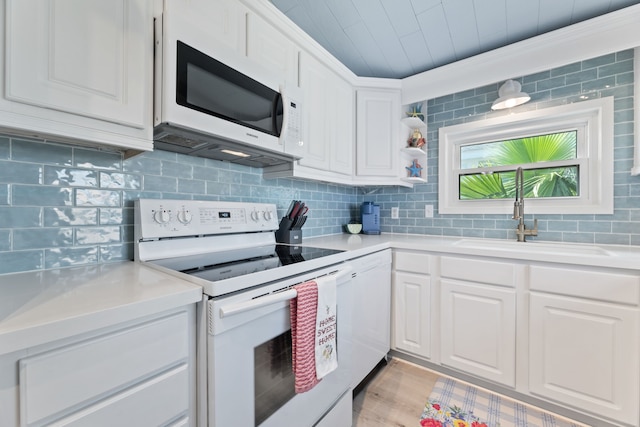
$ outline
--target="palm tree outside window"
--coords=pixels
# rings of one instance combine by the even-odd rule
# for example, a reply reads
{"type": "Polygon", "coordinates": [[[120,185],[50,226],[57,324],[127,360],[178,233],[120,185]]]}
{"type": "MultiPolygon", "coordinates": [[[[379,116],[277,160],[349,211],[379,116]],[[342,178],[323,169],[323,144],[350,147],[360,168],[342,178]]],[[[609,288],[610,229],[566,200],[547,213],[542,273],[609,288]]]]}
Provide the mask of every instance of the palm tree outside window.
{"type": "Polygon", "coordinates": [[[559,166],[549,166],[551,162],[575,161],[577,157],[577,130],[566,131],[506,140],[460,146],[460,159],[461,173],[459,177],[459,200],[492,199],[514,198],[515,194],[515,169],[521,165],[524,169],[525,198],[561,197],[579,197],[579,187],[580,169],[578,163],[559,166]]]}

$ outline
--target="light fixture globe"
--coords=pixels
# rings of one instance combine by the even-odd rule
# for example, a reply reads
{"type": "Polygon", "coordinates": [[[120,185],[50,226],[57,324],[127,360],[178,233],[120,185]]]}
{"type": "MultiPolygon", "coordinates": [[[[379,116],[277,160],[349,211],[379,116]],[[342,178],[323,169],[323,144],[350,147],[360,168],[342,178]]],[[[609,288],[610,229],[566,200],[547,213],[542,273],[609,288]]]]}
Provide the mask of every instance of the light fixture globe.
{"type": "Polygon", "coordinates": [[[521,91],[521,85],[519,82],[509,79],[500,87],[498,92],[499,96],[493,103],[491,107],[492,110],[497,110],[514,107],[526,103],[531,99],[529,95],[521,91]]]}

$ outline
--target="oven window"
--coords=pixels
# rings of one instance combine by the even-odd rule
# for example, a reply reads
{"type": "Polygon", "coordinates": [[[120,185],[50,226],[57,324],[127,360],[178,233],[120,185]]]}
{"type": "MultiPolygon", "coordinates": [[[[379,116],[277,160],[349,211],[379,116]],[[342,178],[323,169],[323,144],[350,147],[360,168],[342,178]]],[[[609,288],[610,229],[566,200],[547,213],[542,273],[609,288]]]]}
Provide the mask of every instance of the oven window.
{"type": "Polygon", "coordinates": [[[295,395],[295,379],[292,368],[292,352],[291,329],[254,348],[254,378],[255,426],[258,426],[285,404],[295,395]]]}

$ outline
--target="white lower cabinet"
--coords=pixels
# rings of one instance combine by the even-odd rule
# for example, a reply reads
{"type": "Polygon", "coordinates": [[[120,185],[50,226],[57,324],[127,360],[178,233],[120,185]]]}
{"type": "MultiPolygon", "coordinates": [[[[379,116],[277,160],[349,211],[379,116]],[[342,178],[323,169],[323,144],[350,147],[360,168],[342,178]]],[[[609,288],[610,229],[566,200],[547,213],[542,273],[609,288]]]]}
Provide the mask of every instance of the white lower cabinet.
{"type": "Polygon", "coordinates": [[[581,416],[589,425],[640,426],[640,271],[561,264],[418,251],[394,250],[392,324],[394,349],[423,360],[432,368],[454,375],[458,372],[466,380],[475,377],[486,386],[543,407],[547,402],[554,413],[562,407],[566,416],[581,416]]]}
{"type": "Polygon", "coordinates": [[[476,283],[469,283],[445,279],[441,279],[441,364],[511,387],[515,387],[516,293],[514,289],[503,288],[476,283]]]}
{"type": "Polygon", "coordinates": [[[0,396],[3,418],[2,425],[27,427],[48,425],[63,426],[122,426],[195,425],[195,307],[189,306],[181,309],[61,341],[32,348],[0,358],[0,365],[3,369],[0,396]]]}
{"type": "Polygon", "coordinates": [[[441,256],[441,364],[448,366],[485,379],[511,387],[515,387],[516,351],[516,282],[518,265],[507,262],[489,261],[485,259],[441,256]]]}
{"type": "Polygon", "coordinates": [[[537,266],[531,269],[529,372],[529,382],[531,394],[599,416],[636,426],[639,424],[640,374],[639,329],[640,315],[638,295],[640,276],[590,270],[565,269],[537,266]]]}
{"type": "Polygon", "coordinates": [[[394,251],[393,296],[393,345],[394,349],[429,359],[431,358],[432,315],[431,303],[432,299],[432,289],[430,271],[431,256],[424,254],[407,251],[394,251]]]}

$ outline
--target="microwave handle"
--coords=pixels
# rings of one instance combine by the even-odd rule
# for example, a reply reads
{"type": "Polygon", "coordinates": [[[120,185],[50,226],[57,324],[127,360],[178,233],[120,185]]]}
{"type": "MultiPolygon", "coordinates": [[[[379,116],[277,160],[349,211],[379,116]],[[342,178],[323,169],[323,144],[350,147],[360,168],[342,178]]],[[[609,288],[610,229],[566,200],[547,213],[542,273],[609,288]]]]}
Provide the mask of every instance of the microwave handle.
{"type": "MultiPolygon", "coordinates": [[[[295,289],[291,289],[279,292],[248,301],[220,307],[219,314],[221,319],[223,318],[244,312],[257,309],[262,307],[291,299],[297,297],[297,293],[295,289]]],[[[336,281],[338,282],[342,281],[345,276],[351,276],[352,268],[350,267],[346,267],[333,274],[336,274],[336,281]]]]}
{"type": "Polygon", "coordinates": [[[282,95],[282,91],[280,91],[275,98],[272,107],[272,121],[273,127],[276,131],[280,139],[285,129],[287,129],[288,115],[285,110],[285,101],[282,95]],[[277,119],[278,105],[282,105],[283,114],[283,118],[280,130],[277,128],[278,122],[277,124],[277,119]]]}

